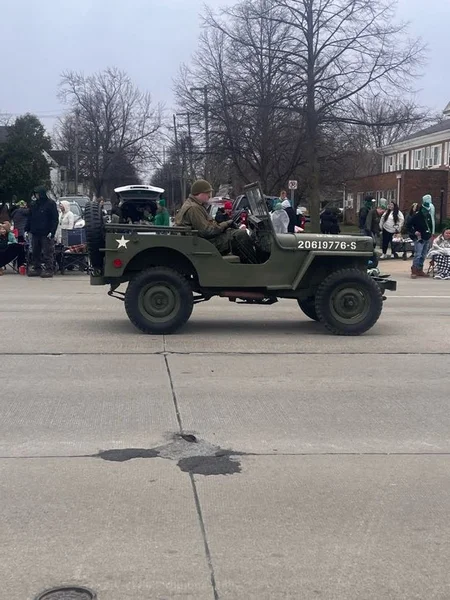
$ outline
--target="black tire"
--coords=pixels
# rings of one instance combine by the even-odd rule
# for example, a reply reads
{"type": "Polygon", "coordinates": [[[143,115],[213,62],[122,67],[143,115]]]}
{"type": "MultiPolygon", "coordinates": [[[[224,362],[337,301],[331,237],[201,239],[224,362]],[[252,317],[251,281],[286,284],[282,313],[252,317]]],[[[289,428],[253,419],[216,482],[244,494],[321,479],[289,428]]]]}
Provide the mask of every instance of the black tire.
{"type": "Polygon", "coordinates": [[[357,269],[350,268],[337,271],[328,276],[319,286],[316,296],[315,305],[318,317],[328,330],[337,335],[361,335],[370,329],[377,321],[381,313],[383,304],[382,293],[377,283],[366,273],[357,269]]]}
{"type": "Polygon", "coordinates": [[[193,294],[191,286],[184,276],[173,269],[162,267],[152,267],[141,272],[129,282],[125,295],[125,309],[130,320],[141,332],[149,334],[170,334],[182,327],[190,318],[193,308],[193,294]]]}
{"type": "Polygon", "coordinates": [[[315,321],[319,321],[319,317],[318,317],[315,305],[315,297],[311,297],[304,299],[298,299],[297,301],[300,308],[306,316],[315,321]]]}
{"type": "Polygon", "coordinates": [[[103,268],[104,258],[104,253],[99,250],[105,247],[105,233],[101,206],[96,202],[88,202],[85,207],[84,211],[84,215],[86,231],[86,237],[90,262],[93,268],[101,270],[103,268]]]}

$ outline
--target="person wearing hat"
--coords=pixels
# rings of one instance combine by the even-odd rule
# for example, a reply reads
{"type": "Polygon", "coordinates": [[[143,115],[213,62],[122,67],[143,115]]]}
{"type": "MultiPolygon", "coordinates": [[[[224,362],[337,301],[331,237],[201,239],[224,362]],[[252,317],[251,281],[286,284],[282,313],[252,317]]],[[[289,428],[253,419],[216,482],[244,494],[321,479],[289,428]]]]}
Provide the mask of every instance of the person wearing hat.
{"type": "Polygon", "coordinates": [[[373,208],[375,200],[370,196],[365,197],[363,205],[360,209],[358,217],[359,221],[359,227],[361,235],[367,235],[371,236],[371,233],[366,231],[366,222],[369,211],[373,208]]]}
{"type": "Polygon", "coordinates": [[[31,207],[25,231],[32,234],[32,253],[31,268],[29,269],[28,276],[40,276],[44,278],[48,278],[53,277],[54,261],[55,237],[59,222],[58,211],[55,202],[47,196],[46,190],[43,187],[36,190],[37,200],[31,207]],[[44,272],[41,271],[42,257],[44,262],[44,272]]]}
{"type": "Polygon", "coordinates": [[[29,214],[29,210],[25,201],[24,200],[20,200],[17,205],[17,207],[12,214],[12,219],[14,224],[14,228],[17,229],[18,235],[18,243],[24,243],[25,229],[28,219],[29,214]]]}
{"type": "Polygon", "coordinates": [[[273,211],[271,214],[271,219],[273,227],[275,233],[288,233],[289,221],[289,217],[287,213],[283,208],[283,202],[276,202],[273,207],[273,211]]]}
{"type": "Polygon", "coordinates": [[[424,277],[428,277],[423,270],[424,262],[430,248],[433,226],[431,214],[431,196],[425,195],[422,199],[421,207],[411,216],[408,222],[409,233],[414,242],[414,255],[413,264],[411,268],[411,278],[424,277]]]}
{"type": "Polygon", "coordinates": [[[154,220],[154,226],[169,227],[170,225],[170,216],[168,211],[166,205],[165,199],[161,199],[158,203],[157,211],[154,220]]]}
{"type": "Polygon", "coordinates": [[[423,198],[423,202],[425,201],[426,205],[431,207],[430,208],[430,214],[432,222],[432,235],[434,236],[436,231],[435,224],[436,226],[435,219],[435,207],[432,200],[432,196],[430,194],[426,194],[423,198]]]}
{"type": "Polygon", "coordinates": [[[189,227],[198,231],[198,235],[209,241],[216,247],[220,254],[225,255],[231,252],[239,257],[243,263],[257,263],[255,250],[249,236],[245,230],[235,229],[230,229],[233,225],[233,220],[227,220],[220,223],[211,218],[206,209],[205,205],[209,202],[212,192],[212,188],[209,182],[201,179],[194,182],[192,186],[190,195],[176,215],[175,222],[176,226],[189,227]]]}
{"type": "Polygon", "coordinates": [[[388,202],[384,199],[380,199],[380,206],[375,206],[368,212],[365,225],[365,234],[372,237],[374,242],[374,247],[376,247],[377,241],[379,236],[381,232],[380,225],[380,220],[385,211],[382,205],[388,202]]]}

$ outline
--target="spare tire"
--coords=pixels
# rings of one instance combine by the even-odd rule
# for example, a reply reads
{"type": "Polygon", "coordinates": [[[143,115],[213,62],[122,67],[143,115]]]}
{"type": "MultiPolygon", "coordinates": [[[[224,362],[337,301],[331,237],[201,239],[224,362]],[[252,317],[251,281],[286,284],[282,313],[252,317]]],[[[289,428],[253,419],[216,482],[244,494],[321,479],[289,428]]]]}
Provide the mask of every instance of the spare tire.
{"type": "Polygon", "coordinates": [[[86,231],[86,235],[89,257],[91,265],[94,269],[100,270],[103,268],[104,258],[104,253],[100,250],[105,247],[105,232],[102,211],[101,207],[98,202],[91,202],[87,203],[84,210],[84,215],[86,231]]]}

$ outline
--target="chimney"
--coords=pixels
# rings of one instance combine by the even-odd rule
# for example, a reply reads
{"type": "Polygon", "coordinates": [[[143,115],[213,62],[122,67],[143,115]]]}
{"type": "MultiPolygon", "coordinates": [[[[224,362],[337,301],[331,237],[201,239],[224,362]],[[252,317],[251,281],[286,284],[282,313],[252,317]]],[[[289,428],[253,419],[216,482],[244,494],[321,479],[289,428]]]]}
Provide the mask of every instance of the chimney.
{"type": "Polygon", "coordinates": [[[450,101],[445,108],[443,112],[443,115],[447,117],[450,117],[450,101]]]}

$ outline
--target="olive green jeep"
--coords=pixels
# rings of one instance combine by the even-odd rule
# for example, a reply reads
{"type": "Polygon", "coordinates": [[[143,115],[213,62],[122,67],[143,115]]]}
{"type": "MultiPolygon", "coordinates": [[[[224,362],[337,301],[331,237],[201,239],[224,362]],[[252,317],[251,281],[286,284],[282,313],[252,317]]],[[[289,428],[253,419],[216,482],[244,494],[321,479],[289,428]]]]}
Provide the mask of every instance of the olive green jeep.
{"type": "Polygon", "coordinates": [[[193,230],[179,227],[154,227],[150,225],[104,224],[100,207],[94,202],[85,207],[86,230],[91,269],[91,285],[110,285],[109,295],[124,300],[127,314],[132,323],[144,333],[170,334],[176,331],[189,320],[194,304],[219,296],[238,303],[270,305],[281,299],[293,299],[309,318],[320,322],[335,335],[359,335],[370,329],[381,315],[385,289],[396,290],[396,282],[383,277],[372,277],[367,272],[367,265],[374,252],[372,238],[348,235],[296,234],[275,234],[260,185],[256,183],[244,188],[251,207],[247,225],[256,250],[257,262],[244,265],[237,256],[220,254],[214,245],[193,230]],[[118,291],[120,284],[128,284],[125,293],[118,291]]]}

